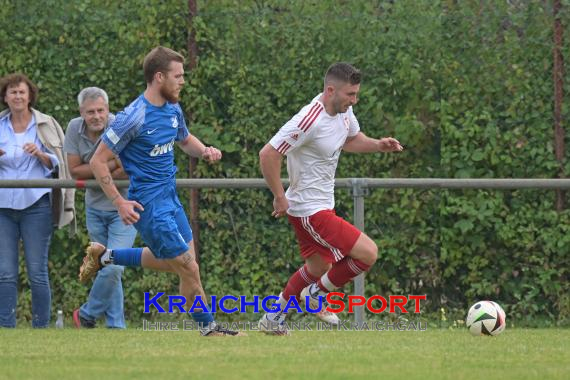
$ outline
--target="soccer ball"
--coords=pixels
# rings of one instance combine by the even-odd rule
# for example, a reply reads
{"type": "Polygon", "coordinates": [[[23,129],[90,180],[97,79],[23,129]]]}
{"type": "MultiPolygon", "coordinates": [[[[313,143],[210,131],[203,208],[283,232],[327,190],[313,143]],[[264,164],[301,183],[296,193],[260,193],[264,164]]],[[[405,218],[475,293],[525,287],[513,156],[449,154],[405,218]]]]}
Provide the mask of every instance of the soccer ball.
{"type": "Polygon", "coordinates": [[[466,320],[466,325],[472,335],[476,336],[485,335],[491,335],[495,336],[498,335],[504,331],[506,324],[506,316],[504,311],[500,305],[492,301],[479,301],[470,308],[466,320]]]}

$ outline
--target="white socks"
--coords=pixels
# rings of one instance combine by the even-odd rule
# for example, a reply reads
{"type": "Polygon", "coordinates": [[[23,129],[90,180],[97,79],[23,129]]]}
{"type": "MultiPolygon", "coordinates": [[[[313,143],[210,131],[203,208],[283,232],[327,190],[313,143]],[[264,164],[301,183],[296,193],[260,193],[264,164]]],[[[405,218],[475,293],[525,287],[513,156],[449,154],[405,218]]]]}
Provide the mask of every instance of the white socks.
{"type": "Polygon", "coordinates": [[[266,314],[267,318],[269,321],[279,323],[283,323],[287,315],[283,310],[287,304],[287,302],[283,297],[282,292],[279,296],[279,300],[275,304],[279,304],[280,310],[276,312],[270,312],[266,314]]]}
{"type": "Polygon", "coordinates": [[[112,251],[109,249],[107,249],[100,259],[100,262],[102,266],[106,266],[113,263],[112,251]]]}

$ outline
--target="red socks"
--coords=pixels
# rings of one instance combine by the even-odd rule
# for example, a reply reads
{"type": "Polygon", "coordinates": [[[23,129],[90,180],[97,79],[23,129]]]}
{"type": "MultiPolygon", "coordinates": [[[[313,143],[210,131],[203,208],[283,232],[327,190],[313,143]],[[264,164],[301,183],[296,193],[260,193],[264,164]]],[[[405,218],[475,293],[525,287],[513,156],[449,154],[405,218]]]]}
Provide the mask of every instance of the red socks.
{"type": "Polygon", "coordinates": [[[329,292],[337,288],[342,287],[358,275],[368,270],[371,266],[360,261],[347,256],[340,261],[334,264],[331,269],[320,278],[317,282],[317,286],[324,292],[329,292]]]}
{"type": "Polygon", "coordinates": [[[299,297],[302,290],[309,285],[317,281],[319,278],[310,274],[307,269],[306,264],[291,276],[282,294],[283,298],[288,301],[291,296],[299,297]]]}

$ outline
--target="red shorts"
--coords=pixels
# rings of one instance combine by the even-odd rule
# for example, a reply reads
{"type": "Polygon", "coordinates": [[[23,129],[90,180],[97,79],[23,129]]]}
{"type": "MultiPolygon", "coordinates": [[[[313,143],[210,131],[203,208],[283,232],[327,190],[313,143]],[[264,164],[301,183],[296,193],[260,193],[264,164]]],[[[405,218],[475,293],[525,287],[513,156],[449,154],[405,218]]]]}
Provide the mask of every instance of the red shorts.
{"type": "Polygon", "coordinates": [[[351,224],[343,219],[337,216],[334,210],[324,210],[308,217],[295,217],[288,215],[289,222],[293,225],[300,248],[301,252],[301,256],[305,259],[316,253],[322,256],[327,262],[332,263],[340,261],[351,251],[360,235],[361,231],[351,224]]]}

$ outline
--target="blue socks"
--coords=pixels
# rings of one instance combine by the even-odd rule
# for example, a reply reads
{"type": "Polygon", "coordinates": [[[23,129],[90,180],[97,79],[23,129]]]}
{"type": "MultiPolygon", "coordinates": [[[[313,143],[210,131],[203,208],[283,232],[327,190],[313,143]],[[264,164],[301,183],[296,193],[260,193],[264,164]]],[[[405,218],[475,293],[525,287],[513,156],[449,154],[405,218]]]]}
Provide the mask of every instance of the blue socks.
{"type": "Polygon", "coordinates": [[[202,329],[206,327],[211,323],[215,321],[211,312],[195,312],[190,314],[196,323],[197,322],[202,329]]]}
{"type": "MultiPolygon", "coordinates": [[[[125,248],[121,249],[113,249],[110,255],[111,263],[117,265],[132,267],[140,267],[143,248],[125,248]]],[[[198,323],[202,327],[206,327],[210,324],[214,322],[214,318],[211,312],[198,311],[190,314],[194,321],[198,323]]]]}
{"type": "Polygon", "coordinates": [[[111,255],[113,264],[118,265],[133,267],[141,267],[141,260],[143,248],[124,248],[122,249],[113,249],[111,255]]]}

